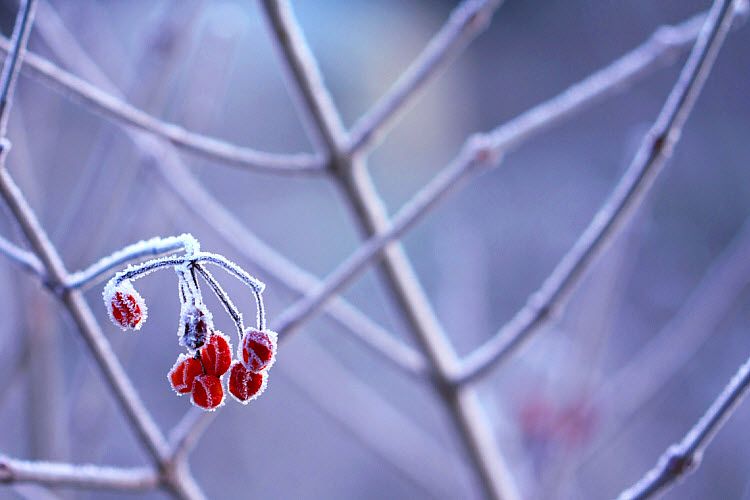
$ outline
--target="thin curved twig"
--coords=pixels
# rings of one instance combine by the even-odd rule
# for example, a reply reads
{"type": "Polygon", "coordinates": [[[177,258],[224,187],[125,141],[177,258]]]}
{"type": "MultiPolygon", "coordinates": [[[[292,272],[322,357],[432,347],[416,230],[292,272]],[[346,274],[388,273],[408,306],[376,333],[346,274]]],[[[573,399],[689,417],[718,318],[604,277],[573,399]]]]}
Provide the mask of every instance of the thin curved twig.
{"type": "Polygon", "coordinates": [[[726,421],[746,395],[750,386],[750,357],[740,367],[728,384],[714,401],[702,417],[680,442],[670,446],[660,458],[654,468],[650,470],[637,482],[619,495],[618,500],[635,500],[646,499],[669,487],[683,475],[693,471],[699,464],[703,450],[707,447],[726,421]]]}
{"type": "Polygon", "coordinates": [[[353,155],[375,147],[419,96],[431,80],[438,76],[443,69],[478,35],[486,29],[494,13],[504,0],[465,0],[451,12],[448,20],[430,40],[425,48],[401,75],[388,91],[352,126],[347,147],[348,154],[353,155]]]}

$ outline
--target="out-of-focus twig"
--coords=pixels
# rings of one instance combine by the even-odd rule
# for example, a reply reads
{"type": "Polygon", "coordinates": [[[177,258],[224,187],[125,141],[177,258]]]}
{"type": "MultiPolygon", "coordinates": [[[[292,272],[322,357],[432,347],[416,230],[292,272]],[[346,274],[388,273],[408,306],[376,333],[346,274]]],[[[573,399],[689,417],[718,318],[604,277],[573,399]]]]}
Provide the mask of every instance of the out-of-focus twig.
{"type": "Polygon", "coordinates": [[[670,446],[660,458],[654,468],[650,470],[638,481],[631,487],[621,493],[619,500],[632,500],[648,498],[670,486],[683,475],[692,471],[698,466],[703,451],[710,443],[720,429],[747,393],[750,382],[750,357],[738,370],[729,383],[696,424],[685,436],[680,442],[670,446]]]}
{"type": "MultiPolygon", "coordinates": [[[[639,149],[627,170],[587,228],[545,281],[539,290],[532,295],[524,307],[488,341],[466,358],[459,381],[466,383],[487,374],[497,363],[514,351],[558,310],[590,266],[625,223],[648,191],[656,177],[670,156],[693,105],[699,94],[732,21],[734,12],[733,1],[717,2],[707,18],[687,61],[652,128],[644,138],[639,149]]],[[[497,140],[497,135],[493,134],[489,138],[497,140]]]]}
{"type": "Polygon", "coordinates": [[[504,0],[465,0],[453,10],[447,21],[430,40],[425,48],[401,75],[388,91],[353,125],[349,135],[347,150],[350,155],[375,147],[387,133],[400,116],[405,113],[431,80],[438,76],[443,69],[478,35],[488,26],[493,15],[504,0]]]}
{"type": "Polygon", "coordinates": [[[52,486],[62,486],[91,489],[108,489],[120,491],[145,491],[155,489],[159,484],[159,476],[150,468],[122,468],[88,465],[76,465],[64,463],[16,460],[0,454],[0,483],[23,483],[30,482],[52,486]]]}
{"type": "MultiPolygon", "coordinates": [[[[82,79],[62,70],[42,57],[28,53],[25,62],[28,69],[45,83],[73,97],[107,118],[112,119],[134,128],[165,139],[183,150],[226,164],[266,173],[301,175],[318,175],[324,172],[321,159],[309,154],[271,154],[232,144],[225,141],[189,131],[175,124],[162,121],[82,79]],[[74,93],[70,94],[70,89],[75,89],[74,93]]],[[[7,54],[9,47],[7,39],[0,38],[0,50],[7,54]]]]}
{"type": "Polygon", "coordinates": [[[2,237],[0,237],[0,252],[21,266],[25,270],[42,278],[44,277],[44,270],[41,261],[31,252],[24,250],[2,237]]]}
{"type": "MultiPolygon", "coordinates": [[[[17,77],[21,67],[21,62],[24,58],[30,33],[33,23],[36,6],[36,0],[25,0],[20,3],[7,53],[0,76],[0,138],[6,139],[9,114],[12,105],[17,77]]],[[[3,149],[7,149],[5,144],[3,149]]]]}

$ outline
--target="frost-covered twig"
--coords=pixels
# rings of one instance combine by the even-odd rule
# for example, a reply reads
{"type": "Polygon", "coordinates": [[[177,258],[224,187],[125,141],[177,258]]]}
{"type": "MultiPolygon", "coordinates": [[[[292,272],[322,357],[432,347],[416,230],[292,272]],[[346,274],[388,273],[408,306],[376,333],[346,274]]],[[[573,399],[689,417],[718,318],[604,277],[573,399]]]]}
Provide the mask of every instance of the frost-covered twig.
{"type": "MultiPolygon", "coordinates": [[[[42,57],[29,53],[25,59],[24,70],[28,69],[33,75],[49,86],[73,97],[83,104],[111,120],[165,139],[181,149],[220,163],[265,173],[293,175],[319,175],[324,173],[323,160],[312,154],[275,154],[258,151],[186,130],[178,125],[162,121],[89,83],[59,68],[42,57]],[[72,95],[69,89],[74,89],[72,95]]],[[[7,53],[9,49],[9,42],[0,36],[0,51],[7,53]]]]}
{"type": "Polygon", "coordinates": [[[192,264],[209,263],[222,268],[250,288],[256,294],[262,293],[265,286],[262,282],[250,275],[236,264],[222,255],[206,252],[199,252],[180,256],[167,256],[150,260],[142,263],[131,265],[116,274],[110,280],[111,286],[115,287],[125,281],[138,279],[158,270],[166,268],[174,268],[185,265],[192,264]]]}
{"type": "Polygon", "coordinates": [[[145,491],[154,489],[159,486],[159,477],[154,470],[146,468],[124,468],[88,465],[78,465],[63,463],[17,460],[6,456],[0,455],[0,483],[33,483],[59,487],[59,486],[90,489],[108,489],[120,491],[145,491]]]}
{"type": "Polygon", "coordinates": [[[25,250],[15,245],[3,237],[0,237],[0,253],[14,261],[27,271],[43,278],[45,273],[41,261],[31,252],[25,250]]]}
{"type": "Polygon", "coordinates": [[[404,114],[430,81],[436,77],[468,44],[488,26],[493,15],[504,0],[465,0],[454,9],[447,21],[431,39],[425,48],[401,75],[388,91],[353,125],[350,134],[347,150],[350,155],[376,146],[398,119],[400,115],[404,114]]]}
{"type": "Polygon", "coordinates": [[[86,269],[70,274],[66,285],[70,288],[79,288],[90,284],[103,275],[128,262],[150,256],[154,256],[183,249],[190,255],[200,251],[199,244],[191,234],[183,234],[178,236],[165,238],[156,237],[129,245],[108,256],[101,259],[86,269]]]}
{"type": "Polygon", "coordinates": [[[264,283],[250,275],[235,263],[218,254],[204,252],[200,252],[190,259],[197,263],[209,263],[222,268],[226,271],[233,275],[250,288],[256,293],[262,293],[265,287],[264,283]]]}
{"type": "Polygon", "coordinates": [[[624,500],[645,499],[670,486],[683,475],[692,471],[699,465],[702,453],[747,393],[750,382],[750,357],[739,369],[728,384],[702,417],[680,442],[670,446],[660,458],[654,468],[649,471],[634,485],[620,494],[619,499],[624,500]]]}
{"type": "MultiPolygon", "coordinates": [[[[650,188],[679,138],[682,127],[688,116],[708,74],[731,23],[734,12],[732,0],[720,0],[715,3],[702,29],[689,58],[658,117],[623,176],[584,232],[542,285],[529,299],[525,306],[487,342],[466,358],[459,381],[465,384],[484,375],[495,365],[513,351],[559,309],[589,267],[633,212],[650,188]]],[[[503,135],[495,133],[489,139],[494,140],[503,135]]]]}

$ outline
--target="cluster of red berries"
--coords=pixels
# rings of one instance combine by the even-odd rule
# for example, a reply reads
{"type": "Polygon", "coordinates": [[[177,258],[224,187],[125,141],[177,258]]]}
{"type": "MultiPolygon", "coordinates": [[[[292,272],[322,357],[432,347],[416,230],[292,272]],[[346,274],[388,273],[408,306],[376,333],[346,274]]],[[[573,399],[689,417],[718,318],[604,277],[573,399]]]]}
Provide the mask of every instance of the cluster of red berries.
{"type": "MultiPolygon", "coordinates": [[[[222,379],[229,371],[228,391],[239,403],[246,404],[255,399],[265,390],[269,370],[275,361],[278,334],[269,330],[252,328],[237,328],[241,332],[237,360],[233,360],[232,348],[228,337],[213,328],[211,314],[199,300],[187,301],[183,302],[179,331],[180,344],[186,346],[189,352],[181,354],[168,374],[168,379],[175,392],[179,395],[191,393],[191,402],[200,408],[212,411],[224,403],[225,395],[222,379]]],[[[123,329],[139,330],[147,317],[146,302],[127,279],[118,283],[113,281],[106,287],[103,294],[111,320],[123,329]]]]}
{"type": "Polygon", "coordinates": [[[177,395],[192,393],[192,402],[198,407],[212,411],[223,404],[225,400],[222,378],[229,371],[228,388],[230,393],[239,403],[246,404],[259,396],[264,390],[267,382],[268,372],[275,360],[276,346],[276,333],[268,331],[261,331],[250,328],[244,332],[238,360],[232,361],[232,349],[228,338],[220,332],[216,331],[209,333],[205,344],[192,356],[181,354],[167,376],[177,395]]]}

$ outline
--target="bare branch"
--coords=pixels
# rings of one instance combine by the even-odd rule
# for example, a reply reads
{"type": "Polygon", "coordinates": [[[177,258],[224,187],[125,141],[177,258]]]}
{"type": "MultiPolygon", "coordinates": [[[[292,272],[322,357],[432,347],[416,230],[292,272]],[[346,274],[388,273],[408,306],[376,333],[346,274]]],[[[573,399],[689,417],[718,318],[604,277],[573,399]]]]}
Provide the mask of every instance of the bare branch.
{"type": "Polygon", "coordinates": [[[7,59],[4,63],[2,73],[0,77],[0,137],[6,138],[9,113],[11,107],[17,78],[26,49],[30,32],[33,25],[36,4],[36,0],[22,0],[16,17],[7,59]]]}
{"type": "Polygon", "coordinates": [[[19,460],[0,455],[0,483],[33,483],[51,486],[60,486],[90,489],[106,489],[120,491],[147,491],[159,487],[159,477],[152,469],[144,468],[122,468],[88,465],[76,465],[64,463],[29,461],[19,460]]]}
{"type": "MultiPolygon", "coordinates": [[[[43,58],[29,52],[25,59],[24,69],[50,87],[74,99],[108,119],[162,138],[179,148],[202,157],[225,164],[265,173],[293,175],[318,175],[324,172],[322,160],[314,155],[308,154],[275,154],[258,151],[229,143],[225,141],[189,131],[176,124],[162,121],[89,83],[61,69],[43,58]]],[[[7,54],[9,47],[8,41],[0,36],[0,51],[7,54]]]]}
{"type": "Polygon", "coordinates": [[[630,488],[622,492],[618,498],[624,500],[645,499],[670,486],[683,475],[693,471],[699,464],[703,450],[707,447],[746,394],[750,383],[750,357],[738,370],[728,384],[702,417],[680,442],[673,445],[661,456],[654,468],[647,472],[645,476],[630,488]]]}
{"type": "MultiPolygon", "coordinates": [[[[684,123],[703,85],[732,21],[734,11],[732,0],[722,0],[717,2],[705,22],[690,56],[658,117],[623,176],[584,232],[556,267],[537,292],[532,295],[525,306],[487,342],[466,358],[459,382],[466,383],[485,375],[490,369],[516,349],[560,308],[585,272],[632,214],[649,189],[671,153],[680,135],[684,123]]],[[[504,137],[500,131],[489,136],[491,141],[504,137]]]]}
{"type": "Polygon", "coordinates": [[[207,412],[191,407],[183,416],[174,427],[169,435],[170,451],[170,455],[172,463],[180,463],[186,460],[190,452],[197,443],[201,436],[218,414],[215,412],[207,412]]]}
{"type": "Polygon", "coordinates": [[[400,76],[390,89],[352,127],[346,152],[351,155],[376,146],[385,136],[392,127],[420,95],[430,81],[437,77],[445,67],[453,61],[474,38],[486,29],[494,13],[504,0],[465,0],[454,9],[448,20],[432,38],[420,54],[400,76]]]}
{"type": "Polygon", "coordinates": [[[297,93],[301,105],[307,112],[305,118],[309,118],[308,133],[318,142],[318,146],[331,157],[335,157],[343,150],[346,134],[339,115],[325,86],[316,62],[293,15],[287,0],[263,0],[262,5],[269,25],[273,32],[281,56],[290,74],[290,90],[297,93]]]}
{"type": "Polygon", "coordinates": [[[34,274],[44,280],[45,273],[41,261],[32,253],[20,248],[4,238],[0,237],[0,253],[1,253],[17,263],[25,270],[34,274]]]}

